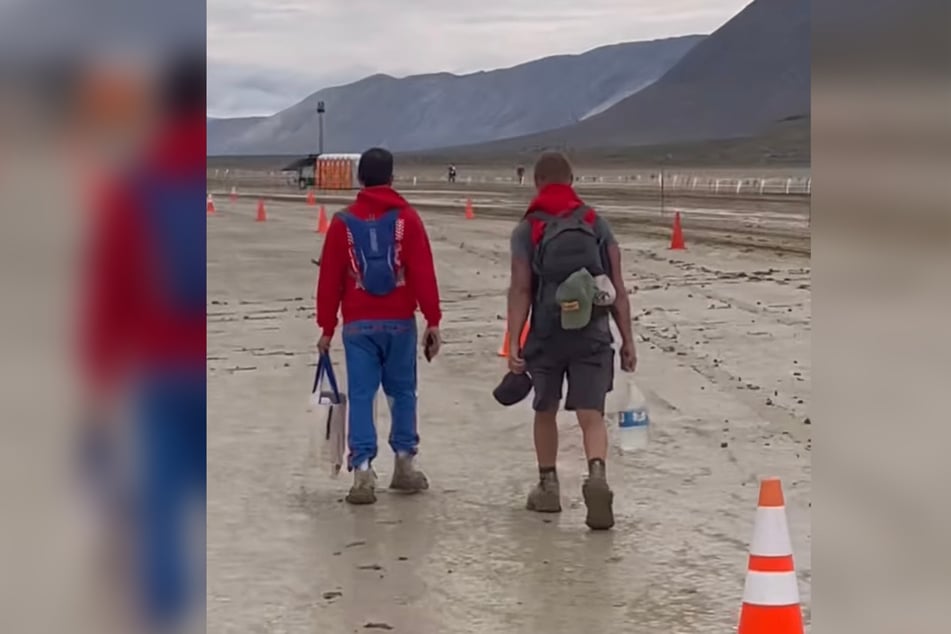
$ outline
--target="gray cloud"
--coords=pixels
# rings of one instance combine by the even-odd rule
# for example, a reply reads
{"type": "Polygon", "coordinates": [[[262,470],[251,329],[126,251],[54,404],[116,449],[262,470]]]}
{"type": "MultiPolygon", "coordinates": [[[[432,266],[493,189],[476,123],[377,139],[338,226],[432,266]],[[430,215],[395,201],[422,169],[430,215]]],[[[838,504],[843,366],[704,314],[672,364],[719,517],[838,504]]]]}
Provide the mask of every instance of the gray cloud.
{"type": "Polygon", "coordinates": [[[481,0],[472,3],[454,0],[207,0],[207,40],[209,79],[209,115],[232,116],[272,113],[289,106],[320,88],[347,83],[378,72],[396,76],[445,71],[459,74],[509,66],[550,55],[581,52],[612,43],[711,32],[741,10],[750,0],[588,0],[585,4],[574,0],[481,0]]]}

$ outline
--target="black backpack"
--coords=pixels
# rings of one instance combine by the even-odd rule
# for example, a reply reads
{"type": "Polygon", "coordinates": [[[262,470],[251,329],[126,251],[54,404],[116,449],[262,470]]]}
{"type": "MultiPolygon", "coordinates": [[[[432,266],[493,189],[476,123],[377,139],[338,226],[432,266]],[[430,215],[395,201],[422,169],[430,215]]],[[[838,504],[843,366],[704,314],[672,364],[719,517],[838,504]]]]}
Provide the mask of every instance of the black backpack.
{"type": "MultiPolygon", "coordinates": [[[[591,208],[583,205],[567,215],[557,216],[541,212],[533,212],[526,217],[531,221],[544,223],[543,233],[534,250],[533,265],[534,300],[532,311],[532,329],[539,337],[546,337],[561,330],[561,311],[556,298],[557,287],[578,269],[586,268],[594,277],[607,273],[605,246],[599,238],[593,225],[584,220],[591,208]]],[[[596,307],[592,312],[592,320],[606,312],[602,307],[596,307]]]]}

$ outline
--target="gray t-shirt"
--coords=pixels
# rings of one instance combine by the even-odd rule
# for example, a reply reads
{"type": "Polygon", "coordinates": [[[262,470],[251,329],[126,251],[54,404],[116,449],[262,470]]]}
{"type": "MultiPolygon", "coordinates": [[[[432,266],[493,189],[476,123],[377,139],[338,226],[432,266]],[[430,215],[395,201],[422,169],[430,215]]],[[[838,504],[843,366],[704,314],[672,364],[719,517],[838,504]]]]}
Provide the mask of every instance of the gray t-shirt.
{"type": "MultiPolygon", "coordinates": [[[[532,222],[523,218],[516,226],[511,235],[511,252],[513,258],[532,260],[535,246],[532,240],[532,222]]],[[[606,247],[616,245],[617,241],[607,220],[597,214],[593,227],[597,237],[606,247]]]]}

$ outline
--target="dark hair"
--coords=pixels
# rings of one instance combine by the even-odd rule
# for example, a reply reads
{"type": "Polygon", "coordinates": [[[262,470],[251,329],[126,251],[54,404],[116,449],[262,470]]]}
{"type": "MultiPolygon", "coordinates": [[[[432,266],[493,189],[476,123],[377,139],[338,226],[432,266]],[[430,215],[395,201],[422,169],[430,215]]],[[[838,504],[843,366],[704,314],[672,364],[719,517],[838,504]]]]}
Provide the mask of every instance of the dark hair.
{"type": "Polygon", "coordinates": [[[542,154],[538,159],[534,168],[534,175],[536,183],[540,185],[555,184],[572,184],[573,180],[573,172],[570,163],[565,155],[559,152],[550,151],[542,154]]]}
{"type": "Polygon", "coordinates": [[[363,186],[370,187],[392,184],[394,159],[392,153],[382,148],[371,148],[363,153],[360,159],[358,167],[358,179],[363,186]]]}
{"type": "Polygon", "coordinates": [[[173,115],[182,114],[191,114],[197,111],[202,113],[206,108],[206,61],[202,50],[201,54],[189,53],[182,54],[171,62],[167,67],[164,78],[164,99],[167,110],[173,115]]]}

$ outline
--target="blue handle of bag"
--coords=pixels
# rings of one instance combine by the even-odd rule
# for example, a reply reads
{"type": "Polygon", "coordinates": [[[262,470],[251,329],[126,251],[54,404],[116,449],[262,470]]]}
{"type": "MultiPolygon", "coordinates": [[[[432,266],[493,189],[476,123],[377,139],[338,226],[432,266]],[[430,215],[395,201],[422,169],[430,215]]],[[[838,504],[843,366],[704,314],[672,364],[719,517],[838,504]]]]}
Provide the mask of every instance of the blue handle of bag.
{"type": "Polygon", "coordinates": [[[323,382],[325,377],[329,383],[336,403],[340,403],[340,396],[336,379],[332,363],[328,354],[319,356],[312,393],[316,393],[319,389],[323,382]]]}

